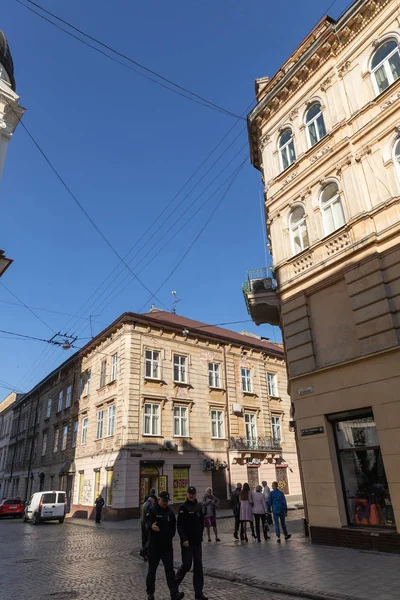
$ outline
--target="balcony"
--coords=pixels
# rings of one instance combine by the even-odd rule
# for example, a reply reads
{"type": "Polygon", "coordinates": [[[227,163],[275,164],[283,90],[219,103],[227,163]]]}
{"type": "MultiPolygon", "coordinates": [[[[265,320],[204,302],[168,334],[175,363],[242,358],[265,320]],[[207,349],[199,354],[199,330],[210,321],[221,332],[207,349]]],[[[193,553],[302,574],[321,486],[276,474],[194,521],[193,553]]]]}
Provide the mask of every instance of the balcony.
{"type": "Polygon", "coordinates": [[[281,451],[281,442],[273,439],[274,438],[264,438],[260,437],[247,439],[243,437],[236,437],[238,438],[230,437],[230,450],[244,451],[273,452],[277,452],[281,451]]]}
{"type": "Polygon", "coordinates": [[[248,276],[242,287],[243,292],[248,312],[254,322],[258,325],[267,323],[273,325],[280,325],[280,300],[276,289],[277,285],[271,268],[264,268],[262,269],[252,270],[248,271],[248,276]]]}

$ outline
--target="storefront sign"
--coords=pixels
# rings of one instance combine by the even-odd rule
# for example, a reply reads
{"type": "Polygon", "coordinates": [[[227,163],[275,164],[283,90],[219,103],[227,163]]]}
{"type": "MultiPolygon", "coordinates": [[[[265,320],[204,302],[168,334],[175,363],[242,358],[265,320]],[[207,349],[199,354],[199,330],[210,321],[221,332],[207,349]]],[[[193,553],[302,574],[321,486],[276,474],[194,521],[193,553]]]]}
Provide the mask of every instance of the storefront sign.
{"type": "Polygon", "coordinates": [[[173,502],[176,503],[185,502],[187,495],[187,490],[189,486],[189,468],[173,468],[173,502]]]}
{"type": "Polygon", "coordinates": [[[168,491],[168,480],[167,476],[163,476],[165,475],[159,477],[159,493],[163,491],[168,491]]]}
{"type": "Polygon", "coordinates": [[[312,385],[311,386],[300,388],[297,391],[298,395],[300,396],[313,393],[314,389],[312,385]]]}
{"type": "Polygon", "coordinates": [[[304,429],[301,430],[301,436],[307,436],[324,433],[324,427],[322,426],[318,426],[320,427],[315,427],[304,429]]]}

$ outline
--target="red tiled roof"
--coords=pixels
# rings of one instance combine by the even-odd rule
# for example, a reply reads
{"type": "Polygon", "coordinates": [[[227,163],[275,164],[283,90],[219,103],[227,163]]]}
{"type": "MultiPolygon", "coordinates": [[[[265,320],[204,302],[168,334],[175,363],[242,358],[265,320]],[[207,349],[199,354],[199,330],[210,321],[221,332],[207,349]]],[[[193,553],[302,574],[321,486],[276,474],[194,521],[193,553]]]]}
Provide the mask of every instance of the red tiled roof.
{"type": "Polygon", "coordinates": [[[210,325],[175,314],[159,310],[156,310],[140,315],[143,320],[157,322],[161,324],[180,327],[188,329],[190,333],[195,332],[199,334],[205,335],[209,334],[213,337],[236,344],[244,345],[263,350],[263,351],[284,357],[284,352],[282,344],[277,344],[259,339],[255,337],[235,332],[221,327],[210,325]]]}

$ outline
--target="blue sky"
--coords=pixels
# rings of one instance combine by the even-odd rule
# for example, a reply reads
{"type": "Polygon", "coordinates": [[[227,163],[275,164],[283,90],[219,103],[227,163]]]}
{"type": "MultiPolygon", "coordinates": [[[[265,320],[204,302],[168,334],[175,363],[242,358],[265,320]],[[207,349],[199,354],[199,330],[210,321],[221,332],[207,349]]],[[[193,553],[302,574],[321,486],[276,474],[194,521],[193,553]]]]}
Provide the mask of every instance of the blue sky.
{"type": "MultiPolygon", "coordinates": [[[[0,26],[7,36],[14,59],[17,90],[27,111],[24,121],[71,189],[119,253],[125,255],[236,120],[231,117],[208,109],[177,96],[89,49],[27,11],[14,0],[4,0],[0,26]]],[[[280,3],[180,0],[170,3],[92,0],[41,0],[41,5],[145,65],[236,114],[241,114],[254,99],[254,78],[273,74],[329,8],[330,0],[289,0],[280,3]]],[[[149,298],[148,292],[121,267],[119,277],[103,296],[104,285],[84,309],[80,308],[118,264],[118,259],[78,209],[20,126],[10,144],[0,187],[2,223],[0,245],[15,261],[1,280],[27,305],[82,316],[81,320],[36,309],[48,327],[24,307],[5,302],[18,302],[0,285],[0,328],[48,339],[53,330],[79,334],[81,346],[91,336],[89,315],[93,314],[92,327],[94,335],[124,311],[139,311],[149,298]]],[[[178,313],[210,324],[249,319],[240,290],[248,269],[266,265],[260,210],[260,175],[247,161],[233,185],[199,240],[153,302],[171,307],[173,289],[182,300],[177,306],[178,313]]],[[[184,202],[184,196],[212,164],[212,159],[178,198],[157,225],[163,227],[130,264],[149,289],[155,291],[172,270],[218,204],[226,184],[179,233],[178,229],[222,183],[248,154],[243,120],[236,125],[214,156],[218,156],[238,136],[229,150],[184,202]],[[161,246],[153,246],[203,191],[203,195],[164,239],[173,239],[149,265],[145,264],[161,246]],[[225,166],[225,170],[206,193],[204,189],[225,166]],[[238,153],[229,167],[225,165],[238,153]],[[149,256],[138,263],[149,250],[149,256]]],[[[39,342],[13,339],[0,333],[0,379],[26,391],[67,357],[68,353],[39,342]]],[[[280,341],[279,329],[246,323],[229,326],[236,331],[247,330],[280,341]]],[[[328,14],[336,18],[348,5],[350,0],[337,0],[328,14]]],[[[0,387],[0,398],[9,392],[0,387]]]]}

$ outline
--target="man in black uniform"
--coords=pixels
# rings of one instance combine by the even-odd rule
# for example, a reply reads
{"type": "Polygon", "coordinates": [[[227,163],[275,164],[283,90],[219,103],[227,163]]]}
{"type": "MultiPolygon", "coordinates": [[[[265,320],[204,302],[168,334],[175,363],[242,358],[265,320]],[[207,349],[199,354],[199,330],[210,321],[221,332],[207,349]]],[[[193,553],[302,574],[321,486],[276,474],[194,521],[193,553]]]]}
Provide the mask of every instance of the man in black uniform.
{"type": "Polygon", "coordinates": [[[184,597],[184,593],[178,591],[178,584],[175,579],[175,574],[173,566],[173,548],[172,541],[176,531],[176,518],[174,513],[168,505],[170,497],[168,492],[164,491],[159,494],[158,502],[150,507],[147,515],[147,519],[149,527],[148,552],[148,565],[149,565],[146,584],[148,600],[154,600],[156,572],[161,559],[163,563],[166,577],[171,596],[171,600],[180,600],[184,597]]]}
{"type": "Polygon", "coordinates": [[[181,505],[178,515],[178,532],[181,542],[182,564],[178,570],[176,576],[177,583],[179,586],[189,569],[190,570],[193,562],[193,583],[196,600],[208,600],[203,593],[204,578],[203,577],[202,554],[202,547],[204,524],[204,517],[202,505],[196,499],[196,487],[190,486],[187,493],[187,499],[185,503],[181,505]]]}
{"type": "Polygon", "coordinates": [[[235,539],[238,539],[238,534],[240,522],[240,495],[242,488],[242,484],[237,482],[236,488],[231,495],[231,505],[235,521],[234,534],[235,539]]]}

